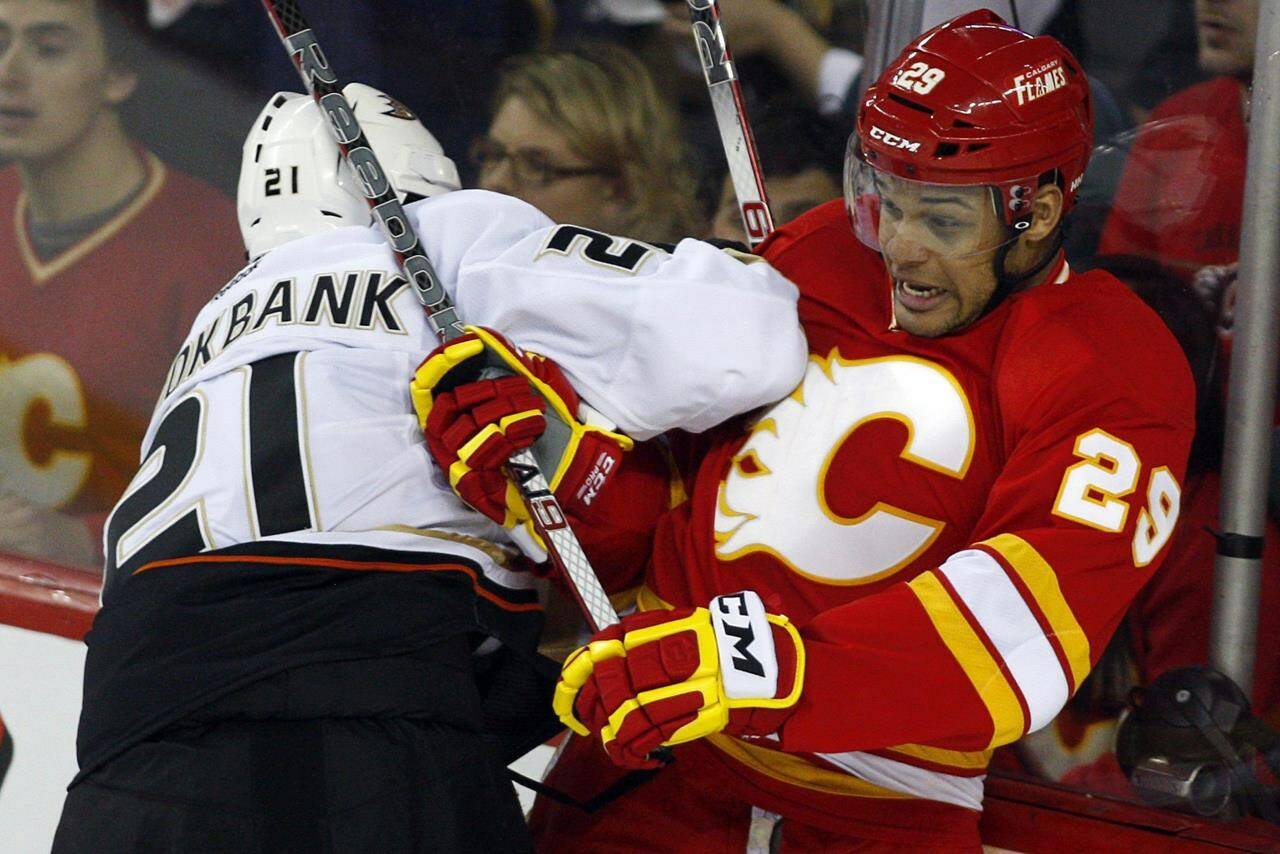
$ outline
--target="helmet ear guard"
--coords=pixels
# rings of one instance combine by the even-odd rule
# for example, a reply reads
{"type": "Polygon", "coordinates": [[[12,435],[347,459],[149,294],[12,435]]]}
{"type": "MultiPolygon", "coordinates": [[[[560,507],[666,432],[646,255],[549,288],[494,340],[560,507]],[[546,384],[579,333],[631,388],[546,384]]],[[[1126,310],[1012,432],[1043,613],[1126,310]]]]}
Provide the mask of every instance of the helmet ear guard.
{"type": "MultiPolygon", "coordinates": [[[[250,259],[292,240],[342,227],[370,224],[370,213],[358,180],[343,158],[317,105],[309,96],[281,91],[270,98],[246,138],[237,193],[237,213],[241,231],[250,259]]],[[[433,136],[404,105],[374,87],[352,82],[342,89],[364,132],[402,200],[429,197],[461,187],[457,169],[433,136]]]]}

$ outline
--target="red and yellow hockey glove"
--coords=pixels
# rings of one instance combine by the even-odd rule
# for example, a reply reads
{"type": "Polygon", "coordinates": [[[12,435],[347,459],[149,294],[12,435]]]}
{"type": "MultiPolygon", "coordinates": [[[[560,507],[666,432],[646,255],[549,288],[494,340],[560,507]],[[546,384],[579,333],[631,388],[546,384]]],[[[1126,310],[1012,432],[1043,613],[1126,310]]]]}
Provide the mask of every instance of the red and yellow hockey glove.
{"type": "Polygon", "coordinates": [[[578,419],[581,401],[559,368],[550,360],[520,350],[496,332],[482,327],[466,327],[468,333],[435,349],[417,368],[410,393],[432,457],[447,475],[452,489],[476,510],[508,528],[524,523],[532,529],[528,509],[502,469],[509,456],[529,446],[557,497],[569,514],[589,519],[593,502],[608,484],[623,452],[634,446],[631,438],[578,419]]]}
{"type": "Polygon", "coordinates": [[[616,764],[636,768],[657,767],[649,755],[659,745],[674,745],[722,731],[731,735],[764,736],[777,731],[793,711],[803,687],[805,659],[802,638],[786,617],[767,614],[759,596],[752,590],[713,598],[708,608],[645,612],[624,617],[620,623],[599,632],[588,645],[575,651],[565,660],[552,704],[561,721],[578,734],[598,733],[606,752],[616,764]]]}

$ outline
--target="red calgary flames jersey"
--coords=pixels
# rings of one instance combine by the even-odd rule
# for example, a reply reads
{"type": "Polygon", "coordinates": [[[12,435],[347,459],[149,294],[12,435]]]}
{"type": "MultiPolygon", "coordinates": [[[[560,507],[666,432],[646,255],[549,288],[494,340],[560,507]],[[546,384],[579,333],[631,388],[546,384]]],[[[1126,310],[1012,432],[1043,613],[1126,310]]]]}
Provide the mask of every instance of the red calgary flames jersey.
{"type": "Polygon", "coordinates": [[[1178,515],[1181,482],[1193,431],[1194,390],[1185,358],[1159,318],[1117,280],[1103,273],[1072,274],[1062,263],[1046,283],[1010,298],[960,334],[928,340],[892,329],[890,284],[879,257],[854,239],[839,201],[809,213],[775,234],[762,253],[798,285],[811,354],[808,372],[795,392],[747,424],[721,428],[687,484],[690,499],[661,520],[640,607],[703,606],[714,596],[748,588],[798,625],[807,649],[803,696],[776,743],[750,743],[717,735],[696,749],[725,766],[724,783],[758,806],[830,826],[833,821],[919,824],[921,808],[975,815],[989,751],[1049,722],[1084,678],[1137,591],[1160,563],[1178,515]],[[892,819],[908,798],[917,806],[892,819]]]}
{"type": "Polygon", "coordinates": [[[146,152],[147,178],[142,193],[113,219],[53,259],[41,261],[31,248],[26,225],[26,202],[14,167],[0,171],[0,345],[0,490],[15,493],[40,506],[93,515],[109,511],[137,468],[140,442],[168,365],[200,306],[244,261],[232,203],[210,186],[170,169],[146,152]]]}

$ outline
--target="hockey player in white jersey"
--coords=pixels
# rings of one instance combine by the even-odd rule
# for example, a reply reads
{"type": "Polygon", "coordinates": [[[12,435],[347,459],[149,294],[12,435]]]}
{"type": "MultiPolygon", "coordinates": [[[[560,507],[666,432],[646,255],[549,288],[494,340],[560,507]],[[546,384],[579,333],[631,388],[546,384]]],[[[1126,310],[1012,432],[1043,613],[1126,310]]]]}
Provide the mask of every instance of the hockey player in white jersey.
{"type": "MultiPolygon", "coordinates": [[[[54,851],[338,851],[525,850],[530,847],[515,797],[505,779],[477,682],[515,680],[519,667],[474,674],[471,653],[494,638],[515,658],[533,655],[541,609],[509,533],[460,501],[426,451],[406,384],[436,340],[328,137],[312,100],[283,92],[270,100],[246,142],[238,208],[251,262],[201,310],[173,363],[142,447],[140,470],[106,524],[103,605],[90,636],[78,750],[81,769],[70,789],[54,851]]],[[[671,250],[551,221],[521,201],[484,191],[458,191],[454,167],[414,116],[382,92],[354,83],[344,91],[403,199],[415,227],[460,315],[556,362],[584,399],[572,414],[595,425],[573,425],[619,447],[673,428],[700,430],[786,394],[799,379],[807,357],[792,285],[764,263],[745,263],[701,242],[685,240],[671,250]]],[[[482,333],[486,346],[505,347],[502,337],[482,333]]],[[[537,366],[512,348],[508,357],[537,366]]]]}

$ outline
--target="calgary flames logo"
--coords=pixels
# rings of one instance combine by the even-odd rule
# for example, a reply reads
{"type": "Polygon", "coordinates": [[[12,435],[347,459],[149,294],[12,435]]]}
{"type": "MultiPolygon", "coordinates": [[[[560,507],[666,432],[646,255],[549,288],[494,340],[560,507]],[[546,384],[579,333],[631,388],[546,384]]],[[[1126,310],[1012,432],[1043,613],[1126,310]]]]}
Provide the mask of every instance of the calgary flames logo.
{"type": "Polygon", "coordinates": [[[834,351],[828,358],[812,357],[803,382],[790,396],[774,406],[755,427],[720,488],[715,523],[717,556],[729,561],[754,552],[767,552],[810,579],[833,584],[863,584],[882,578],[906,566],[931,545],[944,523],[879,501],[867,512],[855,518],[840,517],[828,504],[825,477],[836,454],[853,432],[871,420],[888,418],[902,422],[910,434],[900,458],[958,479],[964,476],[974,451],[974,421],[969,403],[955,377],[935,363],[907,356],[853,361],[842,360],[834,351]]]}
{"type": "Polygon", "coordinates": [[[36,506],[57,508],[70,503],[80,491],[91,470],[91,456],[88,452],[64,450],[51,437],[60,432],[78,433],[86,428],[87,406],[79,379],[73,367],[62,358],[50,353],[36,353],[13,359],[0,355],[0,491],[11,491],[36,506]]]}

